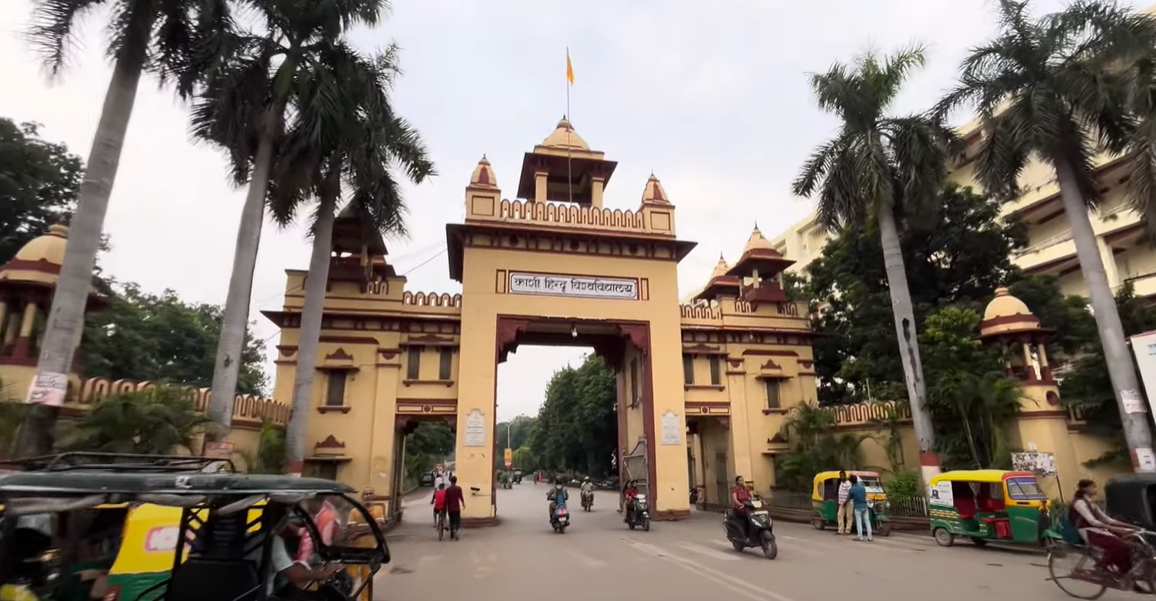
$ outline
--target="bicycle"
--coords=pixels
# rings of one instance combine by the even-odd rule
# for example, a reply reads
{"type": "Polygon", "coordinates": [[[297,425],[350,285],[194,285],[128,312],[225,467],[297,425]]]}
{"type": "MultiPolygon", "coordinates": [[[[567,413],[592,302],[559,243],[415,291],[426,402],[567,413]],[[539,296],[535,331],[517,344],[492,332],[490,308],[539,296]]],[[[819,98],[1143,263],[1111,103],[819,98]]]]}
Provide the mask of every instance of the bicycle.
{"type": "Polygon", "coordinates": [[[1056,541],[1048,553],[1049,580],[1054,581],[1061,590],[1075,599],[1096,600],[1105,593],[1108,588],[1125,591],[1135,591],[1145,594],[1156,594],[1156,550],[1150,541],[1156,532],[1140,529],[1131,533],[1126,537],[1131,545],[1133,563],[1132,568],[1127,574],[1121,575],[1109,572],[1099,566],[1102,553],[1100,549],[1087,545],[1056,541]],[[1060,569],[1060,563],[1073,558],[1076,564],[1068,570],[1060,569]],[[1079,583],[1091,585],[1086,593],[1077,592],[1076,587],[1079,583]]]}
{"type": "Polygon", "coordinates": [[[445,510],[439,511],[437,516],[436,525],[438,532],[438,540],[441,541],[443,540],[445,531],[447,530],[446,521],[446,515],[447,515],[445,510]]]}

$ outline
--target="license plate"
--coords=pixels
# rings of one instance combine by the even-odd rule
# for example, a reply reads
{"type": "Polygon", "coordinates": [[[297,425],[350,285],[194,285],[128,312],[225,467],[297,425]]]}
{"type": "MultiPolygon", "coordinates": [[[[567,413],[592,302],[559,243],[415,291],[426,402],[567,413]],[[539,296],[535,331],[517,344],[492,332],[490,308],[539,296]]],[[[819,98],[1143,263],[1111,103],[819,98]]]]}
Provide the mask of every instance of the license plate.
{"type": "Polygon", "coordinates": [[[753,512],[753,515],[758,516],[763,516],[768,515],[768,511],[766,510],[759,510],[761,511],[757,511],[753,512]]]}

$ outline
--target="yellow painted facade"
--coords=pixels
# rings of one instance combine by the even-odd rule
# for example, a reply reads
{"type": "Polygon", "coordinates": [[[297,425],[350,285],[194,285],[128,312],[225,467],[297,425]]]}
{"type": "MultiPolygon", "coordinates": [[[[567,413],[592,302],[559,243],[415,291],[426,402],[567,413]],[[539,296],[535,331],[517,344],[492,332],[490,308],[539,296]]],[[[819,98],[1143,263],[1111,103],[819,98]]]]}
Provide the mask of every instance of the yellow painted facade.
{"type": "MultiPolygon", "coordinates": [[[[693,306],[678,303],[677,263],[695,244],[676,238],[675,209],[657,177],[644,182],[640,204],[626,209],[603,207],[603,193],[616,164],[590,148],[564,119],[543,142],[524,155],[515,201],[503,199],[494,167],[483,157],[465,189],[465,222],[447,225],[449,272],[461,285],[461,293],[412,293],[388,263],[381,240],[335,233],[335,246],[351,251],[335,253],[314,386],[314,409],[309,415],[307,472],[329,475],[363,490],[366,500],[390,506],[399,493],[402,436],[422,420],[446,420],[456,431],[455,472],[462,487],[473,490],[463,516],[467,524],[492,522],[501,506],[492,466],[502,446],[494,438],[497,365],[520,345],[592,346],[618,373],[619,465],[650,490],[658,516],[676,520],[689,512],[689,485],[744,476],[750,485],[764,490],[773,484],[772,438],[779,432],[785,411],[799,402],[816,400],[809,332],[803,306],[783,298],[778,273],[787,264],[756,229],[733,268],[723,263],[693,306]]],[[[284,310],[265,314],[282,328],[274,397],[286,401],[291,395],[305,272],[288,271],[284,310]]]]}

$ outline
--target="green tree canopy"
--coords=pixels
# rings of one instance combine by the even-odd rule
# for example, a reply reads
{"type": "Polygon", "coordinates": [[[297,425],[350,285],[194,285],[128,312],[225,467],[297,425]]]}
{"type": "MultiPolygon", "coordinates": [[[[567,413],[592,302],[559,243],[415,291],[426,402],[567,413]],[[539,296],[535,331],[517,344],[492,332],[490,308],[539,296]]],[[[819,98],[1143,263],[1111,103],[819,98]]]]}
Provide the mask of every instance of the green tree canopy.
{"type": "Polygon", "coordinates": [[[40,138],[37,123],[17,123],[5,118],[0,118],[0,262],[6,261],[29,241],[45,233],[48,227],[56,222],[66,219],[74,207],[79,188],[83,164],[79,157],[70,153],[64,145],[50,142],[40,138]]]}
{"type": "MultiPolygon", "coordinates": [[[[119,284],[112,282],[107,288],[108,295],[104,308],[87,316],[80,350],[83,371],[86,375],[122,379],[174,383],[207,388],[212,380],[214,360],[222,316],[222,309],[216,305],[187,303],[170,290],[158,295],[146,293],[133,283],[119,284]]],[[[254,338],[250,332],[247,337],[242,360],[239,393],[265,395],[267,379],[263,369],[264,349],[261,341],[254,338]]]]}
{"type": "Polygon", "coordinates": [[[76,437],[66,446],[74,450],[142,454],[174,454],[181,448],[191,450],[195,436],[203,431],[210,420],[198,412],[188,389],[161,386],[142,391],[109,397],[98,402],[76,425],[76,437]]]}
{"type": "Polygon", "coordinates": [[[535,466],[551,470],[571,470],[600,477],[610,472],[610,458],[617,445],[617,425],[614,408],[616,400],[616,376],[596,355],[589,355],[578,369],[568,366],[556,371],[547,387],[545,400],[537,418],[530,440],[530,451],[541,465],[535,466]]]}

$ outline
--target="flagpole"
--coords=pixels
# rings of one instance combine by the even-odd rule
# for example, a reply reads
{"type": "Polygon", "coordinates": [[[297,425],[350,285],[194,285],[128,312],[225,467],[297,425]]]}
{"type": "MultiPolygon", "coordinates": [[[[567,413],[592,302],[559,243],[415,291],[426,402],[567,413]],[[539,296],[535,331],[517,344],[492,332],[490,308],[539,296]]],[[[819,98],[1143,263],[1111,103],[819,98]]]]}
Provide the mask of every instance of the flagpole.
{"type": "Polygon", "coordinates": [[[571,146],[571,140],[572,124],[570,110],[570,89],[572,86],[569,75],[572,71],[568,48],[566,48],[567,66],[566,97],[566,120],[570,124],[567,130],[567,153],[568,199],[569,203],[573,204],[572,175],[571,146]]]}

